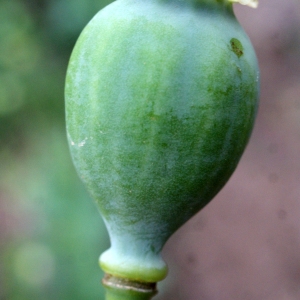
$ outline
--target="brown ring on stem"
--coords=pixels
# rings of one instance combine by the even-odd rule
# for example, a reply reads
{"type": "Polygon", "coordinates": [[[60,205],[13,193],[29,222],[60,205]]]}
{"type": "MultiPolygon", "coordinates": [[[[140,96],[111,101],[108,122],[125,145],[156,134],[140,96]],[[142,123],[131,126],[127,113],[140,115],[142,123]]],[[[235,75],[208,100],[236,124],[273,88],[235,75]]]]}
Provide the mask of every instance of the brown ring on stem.
{"type": "Polygon", "coordinates": [[[126,290],[130,290],[135,291],[141,293],[150,293],[152,294],[157,293],[156,284],[155,282],[144,282],[136,281],[124,278],[117,277],[106,273],[103,279],[102,280],[103,285],[108,287],[126,290]]]}

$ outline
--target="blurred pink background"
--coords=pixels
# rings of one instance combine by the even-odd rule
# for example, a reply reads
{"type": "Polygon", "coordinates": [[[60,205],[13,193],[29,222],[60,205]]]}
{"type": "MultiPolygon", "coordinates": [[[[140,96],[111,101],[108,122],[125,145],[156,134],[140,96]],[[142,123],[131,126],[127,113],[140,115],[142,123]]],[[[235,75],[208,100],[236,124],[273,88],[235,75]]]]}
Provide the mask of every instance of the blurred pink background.
{"type": "Polygon", "coordinates": [[[236,14],[252,41],[258,57],[261,73],[261,90],[260,107],[252,137],[236,171],[226,186],[211,203],[178,231],[169,241],[164,249],[163,255],[169,266],[169,277],[161,284],[160,293],[155,299],[194,300],[300,300],[300,0],[260,0],[259,8],[253,9],[240,5],[235,6],[236,14]]]}

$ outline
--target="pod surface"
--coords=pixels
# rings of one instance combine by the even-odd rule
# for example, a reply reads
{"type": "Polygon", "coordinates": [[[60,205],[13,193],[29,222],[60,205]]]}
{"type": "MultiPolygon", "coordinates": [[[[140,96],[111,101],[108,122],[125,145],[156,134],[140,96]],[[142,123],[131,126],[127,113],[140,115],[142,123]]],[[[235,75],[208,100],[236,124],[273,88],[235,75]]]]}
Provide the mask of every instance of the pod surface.
{"type": "Polygon", "coordinates": [[[229,8],[215,5],[192,6],[179,1],[175,2],[118,0],[98,13],[83,31],[74,49],[68,68],[66,83],[66,113],[68,138],[74,163],[81,178],[96,201],[107,225],[113,247],[101,257],[101,264],[105,271],[117,275],[145,281],[159,281],[166,275],[166,268],[159,254],[163,245],[170,235],[211,200],[225,184],[235,169],[247,143],[252,129],[257,109],[258,97],[258,69],[254,51],[248,38],[229,8]]]}

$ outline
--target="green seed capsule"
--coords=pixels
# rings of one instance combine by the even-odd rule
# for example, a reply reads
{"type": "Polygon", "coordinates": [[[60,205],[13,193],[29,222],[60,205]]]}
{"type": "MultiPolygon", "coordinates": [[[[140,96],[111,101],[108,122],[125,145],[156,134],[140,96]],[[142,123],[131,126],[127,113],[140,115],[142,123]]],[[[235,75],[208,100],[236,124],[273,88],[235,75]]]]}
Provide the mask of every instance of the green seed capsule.
{"type": "Polygon", "coordinates": [[[85,28],[78,40],[71,57],[68,69],[65,89],[67,130],[72,157],[79,175],[97,204],[109,231],[112,247],[101,256],[100,263],[104,271],[112,276],[135,282],[153,283],[163,279],[167,272],[166,266],[160,256],[161,249],[167,240],[177,229],[202,208],[219,192],[234,171],[248,141],[253,125],[258,105],[259,79],[256,57],[251,43],[233,14],[232,5],[228,1],[206,0],[191,1],[177,0],[118,0],[100,11],[85,28]]]}

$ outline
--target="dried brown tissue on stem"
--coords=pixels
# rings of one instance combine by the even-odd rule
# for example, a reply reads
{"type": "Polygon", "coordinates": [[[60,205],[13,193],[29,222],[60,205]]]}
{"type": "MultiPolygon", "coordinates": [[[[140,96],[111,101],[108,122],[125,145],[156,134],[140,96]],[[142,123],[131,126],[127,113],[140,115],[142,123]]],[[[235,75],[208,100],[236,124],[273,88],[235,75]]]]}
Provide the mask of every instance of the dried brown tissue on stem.
{"type": "Polygon", "coordinates": [[[102,281],[102,282],[106,290],[106,300],[150,300],[157,294],[156,283],[154,282],[141,282],[118,277],[106,273],[102,281]]]}
{"type": "Polygon", "coordinates": [[[105,286],[119,288],[123,289],[136,291],[138,292],[151,293],[155,292],[156,294],[156,283],[154,282],[143,282],[135,281],[124,278],[117,277],[106,273],[102,281],[102,282],[105,286]]]}

